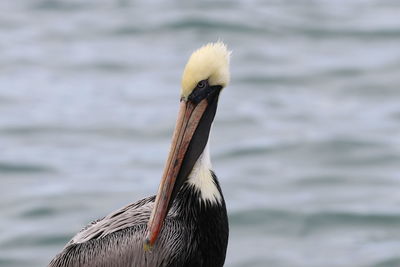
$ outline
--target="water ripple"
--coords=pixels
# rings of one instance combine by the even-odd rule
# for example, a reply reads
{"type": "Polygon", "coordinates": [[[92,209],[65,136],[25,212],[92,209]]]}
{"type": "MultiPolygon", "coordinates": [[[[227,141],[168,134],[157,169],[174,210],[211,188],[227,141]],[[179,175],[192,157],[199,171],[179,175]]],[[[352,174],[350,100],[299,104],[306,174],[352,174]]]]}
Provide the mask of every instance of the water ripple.
{"type": "Polygon", "coordinates": [[[54,170],[53,169],[46,166],[39,165],[33,164],[10,163],[6,162],[0,162],[0,173],[7,174],[34,174],[54,172],[54,170]]]}

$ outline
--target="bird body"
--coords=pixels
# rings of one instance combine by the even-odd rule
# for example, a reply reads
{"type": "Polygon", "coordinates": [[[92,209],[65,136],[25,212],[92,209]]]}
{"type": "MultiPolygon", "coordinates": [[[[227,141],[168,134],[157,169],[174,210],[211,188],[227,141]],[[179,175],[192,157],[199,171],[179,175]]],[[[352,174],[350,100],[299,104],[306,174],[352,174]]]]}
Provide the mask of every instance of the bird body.
{"type": "Polygon", "coordinates": [[[203,199],[199,190],[196,186],[190,183],[185,184],[178,194],[166,218],[158,241],[151,251],[144,251],[143,246],[143,241],[146,235],[147,225],[151,212],[154,206],[155,196],[145,198],[113,212],[102,219],[93,222],[85,227],[70,240],[62,252],[53,259],[48,267],[134,267],[138,266],[155,267],[207,266],[211,267],[223,266],[228,238],[228,221],[225,203],[217,178],[213,172],[209,170],[216,188],[221,196],[221,201],[215,204],[208,199],[203,199]]]}
{"type": "Polygon", "coordinates": [[[216,112],[219,93],[229,80],[229,53],[222,43],[209,44],[194,52],[185,69],[182,83],[181,106],[171,148],[157,195],[143,199],[118,210],[99,220],[93,222],[78,232],[57,256],[50,262],[49,267],[164,267],[182,266],[203,267],[218,267],[224,265],[229,231],[227,213],[224,199],[218,180],[211,167],[208,140],[210,128],[216,112]],[[203,64],[213,65],[212,74],[203,64]],[[190,91],[188,86],[193,86],[190,91]]]}

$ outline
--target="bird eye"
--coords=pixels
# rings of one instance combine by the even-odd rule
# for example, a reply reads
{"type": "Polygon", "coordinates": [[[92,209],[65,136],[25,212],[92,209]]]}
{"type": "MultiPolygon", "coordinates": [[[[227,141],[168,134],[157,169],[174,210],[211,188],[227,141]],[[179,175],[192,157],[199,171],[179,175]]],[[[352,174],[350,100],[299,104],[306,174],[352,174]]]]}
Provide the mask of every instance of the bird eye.
{"type": "Polygon", "coordinates": [[[200,81],[199,81],[197,85],[197,88],[201,89],[205,87],[206,87],[206,81],[204,80],[200,81]]]}

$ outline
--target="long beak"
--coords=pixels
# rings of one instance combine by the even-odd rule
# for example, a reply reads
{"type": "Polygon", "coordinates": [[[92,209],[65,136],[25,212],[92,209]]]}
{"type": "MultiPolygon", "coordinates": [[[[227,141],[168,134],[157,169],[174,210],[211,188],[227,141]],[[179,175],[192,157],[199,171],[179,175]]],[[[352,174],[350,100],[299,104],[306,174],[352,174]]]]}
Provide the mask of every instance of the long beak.
{"type": "Polygon", "coordinates": [[[187,150],[197,127],[208,105],[207,99],[204,99],[197,104],[192,103],[191,101],[181,100],[179,114],[173,136],[171,147],[160,184],[153,209],[148,224],[148,230],[144,246],[145,250],[151,249],[155,242],[162,228],[164,220],[168,211],[170,204],[173,190],[187,150]]]}

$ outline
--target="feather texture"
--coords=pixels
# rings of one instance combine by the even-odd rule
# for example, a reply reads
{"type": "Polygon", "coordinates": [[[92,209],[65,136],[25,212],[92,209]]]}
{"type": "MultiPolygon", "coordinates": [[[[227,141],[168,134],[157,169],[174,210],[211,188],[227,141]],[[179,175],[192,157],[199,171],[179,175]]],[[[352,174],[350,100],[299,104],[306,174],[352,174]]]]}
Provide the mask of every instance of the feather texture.
{"type": "MultiPolygon", "coordinates": [[[[154,204],[154,196],[136,202],[114,212],[105,217],[90,224],[82,230],[68,242],[63,251],[50,262],[49,267],[126,267],[145,266],[149,267],[198,266],[211,267],[223,266],[225,258],[228,236],[228,224],[225,203],[222,196],[221,202],[204,204],[199,191],[191,183],[186,183],[179,192],[166,218],[158,240],[150,252],[144,252],[143,243],[151,210],[154,204]]],[[[215,175],[210,171],[221,197],[222,193],[215,175]]]]}
{"type": "Polygon", "coordinates": [[[211,86],[218,85],[225,87],[228,85],[230,79],[229,64],[231,51],[230,53],[225,44],[221,42],[214,43],[210,43],[193,52],[186,65],[183,73],[181,95],[183,98],[187,98],[191,93],[199,82],[203,80],[207,80],[211,86]]]}

